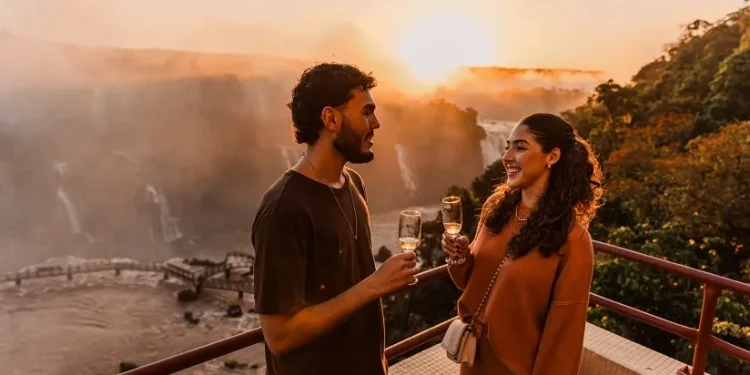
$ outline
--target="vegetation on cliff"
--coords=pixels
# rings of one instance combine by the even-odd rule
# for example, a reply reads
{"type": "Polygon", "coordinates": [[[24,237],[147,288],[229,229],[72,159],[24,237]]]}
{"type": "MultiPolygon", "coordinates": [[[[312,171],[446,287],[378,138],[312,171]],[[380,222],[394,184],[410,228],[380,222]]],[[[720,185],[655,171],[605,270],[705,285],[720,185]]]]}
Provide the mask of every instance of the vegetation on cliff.
{"type": "MultiPolygon", "coordinates": [[[[744,8],[715,23],[698,20],[688,25],[679,41],[668,47],[665,55],[647,64],[626,85],[609,81],[598,86],[586,104],[562,113],[592,143],[607,174],[606,200],[590,230],[595,239],[750,283],[750,93],[750,8],[744,8]]],[[[699,283],[625,260],[598,255],[592,292],[682,324],[697,328],[703,292],[699,283]]],[[[446,279],[387,300],[388,340],[392,343],[454,315],[457,290],[446,279]]],[[[693,347],[690,342],[593,305],[589,310],[589,322],[690,364],[693,347]]],[[[714,333],[733,344],[750,349],[750,299],[726,291],[719,299],[714,333]]],[[[449,192],[461,195],[466,210],[464,232],[473,237],[478,210],[494,185],[503,180],[504,170],[500,162],[491,166],[467,188],[452,187],[449,192]]],[[[444,264],[438,241],[443,230],[439,217],[424,224],[422,243],[418,251],[427,268],[444,264]]],[[[714,374],[750,374],[750,366],[723,355],[711,352],[708,371],[714,374]]]]}

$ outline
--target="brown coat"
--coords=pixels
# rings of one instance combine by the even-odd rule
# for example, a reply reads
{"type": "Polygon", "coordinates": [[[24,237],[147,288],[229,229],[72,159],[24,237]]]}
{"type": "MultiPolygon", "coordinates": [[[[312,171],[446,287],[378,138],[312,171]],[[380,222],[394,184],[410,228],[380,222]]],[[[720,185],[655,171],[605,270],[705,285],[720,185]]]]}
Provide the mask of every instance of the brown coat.
{"type": "MultiPolygon", "coordinates": [[[[502,268],[478,318],[484,325],[483,334],[477,348],[477,355],[473,367],[462,365],[460,375],[484,374],[501,375],[572,375],[578,374],[583,348],[583,342],[590,288],[593,271],[593,244],[587,229],[577,223],[569,234],[568,239],[557,255],[544,258],[536,249],[516,260],[508,260],[502,268]],[[556,273],[557,280],[552,291],[556,273]]],[[[469,319],[476,310],[501,259],[505,256],[507,245],[515,232],[520,229],[520,223],[511,218],[510,222],[494,237],[485,226],[480,227],[473,246],[471,255],[464,264],[449,266],[450,275],[457,287],[464,291],[458,302],[458,315],[469,319]]]]}

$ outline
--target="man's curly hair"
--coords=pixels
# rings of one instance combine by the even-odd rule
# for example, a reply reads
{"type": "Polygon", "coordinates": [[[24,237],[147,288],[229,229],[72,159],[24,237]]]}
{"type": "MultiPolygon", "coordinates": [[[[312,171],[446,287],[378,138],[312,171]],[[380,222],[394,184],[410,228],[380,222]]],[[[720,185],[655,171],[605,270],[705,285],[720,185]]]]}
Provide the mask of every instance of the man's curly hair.
{"type": "Polygon", "coordinates": [[[321,118],[322,109],[327,106],[336,107],[346,104],[352,97],[355,90],[368,91],[377,85],[375,78],[371,75],[363,72],[353,65],[332,63],[321,63],[305,70],[293,90],[291,102],[287,104],[291,111],[294,130],[294,138],[296,143],[314,144],[319,137],[319,133],[324,125],[321,118]]]}

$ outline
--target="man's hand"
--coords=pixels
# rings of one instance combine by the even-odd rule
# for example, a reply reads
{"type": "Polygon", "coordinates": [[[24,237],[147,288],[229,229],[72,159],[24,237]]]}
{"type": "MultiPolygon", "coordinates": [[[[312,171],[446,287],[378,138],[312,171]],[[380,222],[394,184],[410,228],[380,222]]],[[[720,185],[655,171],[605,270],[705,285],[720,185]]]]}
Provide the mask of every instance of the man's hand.
{"type": "Polygon", "coordinates": [[[363,281],[368,287],[376,298],[379,298],[394,292],[404,287],[413,281],[416,274],[418,272],[415,253],[409,251],[394,255],[387,259],[376,271],[363,281]]]}

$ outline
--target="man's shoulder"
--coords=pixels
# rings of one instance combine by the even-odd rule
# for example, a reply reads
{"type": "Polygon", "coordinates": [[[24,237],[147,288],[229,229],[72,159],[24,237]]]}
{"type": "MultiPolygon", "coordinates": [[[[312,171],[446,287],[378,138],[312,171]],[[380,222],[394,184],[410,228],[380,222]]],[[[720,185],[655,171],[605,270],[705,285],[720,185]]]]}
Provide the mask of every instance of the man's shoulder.
{"type": "Polygon", "coordinates": [[[366,200],[367,200],[367,196],[365,184],[363,179],[361,175],[355,170],[345,165],[345,170],[348,175],[351,176],[352,181],[366,200]]]}
{"type": "Polygon", "coordinates": [[[283,215],[289,213],[297,213],[304,205],[304,199],[300,199],[299,195],[301,191],[297,187],[296,179],[298,178],[295,173],[289,170],[277,179],[266,191],[263,196],[256,216],[257,218],[268,217],[279,214],[283,215]]]}

